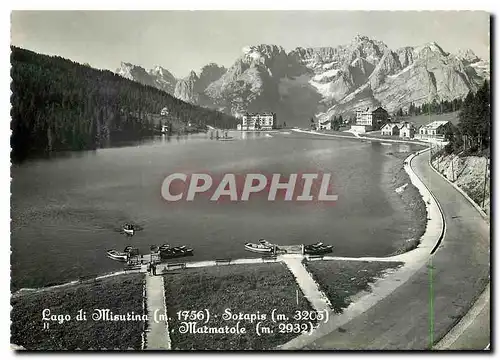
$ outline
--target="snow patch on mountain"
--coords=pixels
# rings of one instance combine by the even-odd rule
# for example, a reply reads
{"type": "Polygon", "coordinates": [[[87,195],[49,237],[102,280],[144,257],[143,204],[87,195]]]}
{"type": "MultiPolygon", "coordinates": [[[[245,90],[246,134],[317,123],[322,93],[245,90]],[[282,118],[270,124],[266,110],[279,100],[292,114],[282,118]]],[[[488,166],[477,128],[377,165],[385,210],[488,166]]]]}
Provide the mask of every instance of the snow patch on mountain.
{"type": "Polygon", "coordinates": [[[324,70],[328,70],[331,69],[338,64],[336,61],[332,61],[334,62],[330,62],[322,65],[322,67],[324,70]]]}
{"type": "Polygon", "coordinates": [[[320,82],[325,78],[332,78],[336,76],[339,72],[341,70],[337,69],[330,69],[313,77],[313,81],[320,82]]]}
{"type": "Polygon", "coordinates": [[[453,54],[446,53],[437,43],[432,42],[418,46],[407,46],[392,50],[385,43],[359,34],[350,43],[332,47],[305,48],[299,47],[287,53],[281,46],[265,44],[243,47],[241,55],[228,70],[213,63],[206,66],[197,74],[193,72],[185,79],[176,79],[165,69],[158,67],[148,71],[128,63],[123,63],[117,73],[130,79],[159,88],[189,102],[235,114],[250,111],[276,111],[279,119],[286,119],[287,123],[299,125],[313,116],[327,121],[337,114],[351,114],[358,108],[380,106],[391,112],[408,107],[412,102],[418,105],[428,101],[464,97],[470,91],[475,91],[490,74],[490,61],[480,59],[469,49],[453,54]]]}
{"type": "Polygon", "coordinates": [[[414,67],[414,64],[412,64],[408,66],[404,68],[404,69],[397,73],[392,75],[388,75],[389,78],[396,78],[400,76],[406,72],[410,70],[414,67]]]}

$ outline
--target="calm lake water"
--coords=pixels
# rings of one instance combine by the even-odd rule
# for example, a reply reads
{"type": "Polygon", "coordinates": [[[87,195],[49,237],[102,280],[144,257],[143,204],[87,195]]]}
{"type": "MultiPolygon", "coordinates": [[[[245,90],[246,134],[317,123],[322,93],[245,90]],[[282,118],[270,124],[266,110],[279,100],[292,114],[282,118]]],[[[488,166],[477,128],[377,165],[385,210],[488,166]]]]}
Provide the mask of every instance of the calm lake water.
{"type": "Polygon", "coordinates": [[[279,244],[299,244],[319,241],[334,245],[334,254],[340,256],[387,255],[395,250],[395,245],[409,225],[412,217],[403,211],[390,185],[391,179],[384,173],[396,160],[389,152],[414,150],[407,145],[392,145],[322,137],[290,132],[259,134],[233,132],[234,141],[212,141],[207,133],[171,138],[160,137],[128,146],[67,154],[50,159],[30,161],[13,167],[11,211],[12,221],[12,288],[35,287],[72,280],[79,277],[121,269],[123,265],[105,257],[105,250],[114,248],[121,250],[127,245],[132,245],[147,253],[152,244],[190,245],[196,254],[187,261],[227,258],[252,257],[243,247],[245,242],[256,242],[260,237],[279,244]],[[261,197],[256,197],[245,203],[211,202],[200,196],[191,203],[167,203],[161,196],[161,185],[166,176],[174,172],[223,174],[228,173],[245,174],[249,172],[290,174],[308,172],[332,173],[331,183],[339,198],[335,203],[314,203],[300,204],[279,201],[272,203],[261,197]],[[145,227],[130,239],[116,231],[124,222],[133,222],[145,227]]]}

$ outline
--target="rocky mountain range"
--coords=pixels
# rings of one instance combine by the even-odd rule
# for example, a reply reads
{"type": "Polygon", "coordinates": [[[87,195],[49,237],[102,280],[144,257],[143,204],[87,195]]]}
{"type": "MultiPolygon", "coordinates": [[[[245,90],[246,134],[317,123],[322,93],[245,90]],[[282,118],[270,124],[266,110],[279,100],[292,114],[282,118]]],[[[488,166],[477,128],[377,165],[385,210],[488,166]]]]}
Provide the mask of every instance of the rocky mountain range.
{"type": "Polygon", "coordinates": [[[359,108],[382,106],[390,112],[407,108],[412,102],[417,105],[434,100],[449,100],[466,96],[469,91],[475,91],[489,75],[490,65],[488,60],[479,59],[470,49],[454,54],[446,52],[434,42],[418,46],[408,46],[392,50],[381,41],[358,35],[348,44],[332,47],[310,48],[297,48],[288,52],[282,47],[275,45],[248,46],[242,49],[242,54],[229,69],[211,63],[202,68],[198,74],[193,71],[185,78],[177,79],[167,70],[158,66],[150,71],[128,63],[122,63],[117,73],[130,79],[159,88],[186,102],[217,109],[235,116],[247,111],[276,111],[279,120],[298,126],[313,117],[325,121],[338,114],[349,115],[359,108]]]}

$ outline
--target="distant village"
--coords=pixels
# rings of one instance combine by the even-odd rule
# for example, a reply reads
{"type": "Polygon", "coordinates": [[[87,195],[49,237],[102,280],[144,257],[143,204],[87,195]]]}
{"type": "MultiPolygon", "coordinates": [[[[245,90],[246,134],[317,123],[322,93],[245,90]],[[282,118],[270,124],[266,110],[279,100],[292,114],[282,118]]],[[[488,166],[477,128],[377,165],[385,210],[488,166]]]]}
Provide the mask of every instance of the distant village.
{"type": "MultiPolygon", "coordinates": [[[[401,120],[401,116],[394,115],[393,117],[382,107],[372,108],[371,107],[356,110],[355,117],[343,120],[341,116],[339,117],[343,131],[354,132],[358,134],[363,134],[371,132],[377,132],[382,136],[398,137],[403,139],[426,138],[432,138],[444,140],[447,130],[452,124],[448,121],[434,121],[424,125],[416,125],[408,121],[401,120]]],[[[272,112],[253,113],[248,112],[238,115],[239,121],[237,125],[237,130],[246,131],[267,131],[287,126],[285,121],[282,125],[278,125],[276,113],[272,112]]],[[[329,120],[323,121],[311,119],[311,130],[320,131],[329,131],[333,130],[333,120],[329,120]]],[[[161,132],[168,132],[171,121],[161,126],[161,132]]],[[[169,118],[169,112],[166,107],[161,112],[162,118],[169,118]]],[[[190,129],[193,125],[188,121],[185,128],[190,129]]]]}
{"type": "MultiPolygon", "coordinates": [[[[406,121],[393,121],[389,114],[384,108],[380,107],[373,109],[369,108],[359,109],[356,112],[355,122],[350,125],[350,131],[362,134],[375,131],[380,131],[380,135],[385,136],[396,136],[403,139],[424,138],[432,138],[444,140],[445,134],[447,130],[452,124],[448,121],[435,121],[428,124],[417,126],[410,122],[406,121]]],[[[311,127],[315,130],[332,130],[332,120],[327,121],[312,123],[311,127]]]]}

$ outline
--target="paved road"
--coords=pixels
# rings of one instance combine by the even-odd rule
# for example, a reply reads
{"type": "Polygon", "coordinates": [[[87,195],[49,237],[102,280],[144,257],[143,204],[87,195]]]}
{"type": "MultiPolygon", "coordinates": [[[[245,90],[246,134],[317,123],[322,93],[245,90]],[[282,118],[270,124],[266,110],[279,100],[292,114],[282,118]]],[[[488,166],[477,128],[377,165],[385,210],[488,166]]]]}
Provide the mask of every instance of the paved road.
{"type": "Polygon", "coordinates": [[[488,285],[486,289],[481,295],[472,308],[460,321],[434,348],[438,350],[471,350],[485,348],[486,342],[489,342],[490,326],[490,285],[488,285]]]}
{"type": "MultiPolygon", "coordinates": [[[[445,216],[446,233],[440,247],[429,259],[428,263],[415,273],[409,281],[399,287],[391,294],[362,314],[337,330],[309,344],[305,349],[429,349],[431,344],[438,342],[463,316],[485,288],[489,281],[490,259],[490,230],[488,225],[474,207],[457,191],[428,166],[429,153],[425,152],[414,159],[412,165],[416,173],[431,190],[441,205],[445,216]]],[[[489,334],[484,334],[483,339],[476,341],[478,351],[483,349],[489,344],[489,334]]]]}

